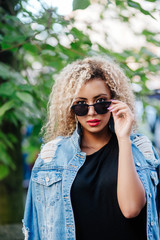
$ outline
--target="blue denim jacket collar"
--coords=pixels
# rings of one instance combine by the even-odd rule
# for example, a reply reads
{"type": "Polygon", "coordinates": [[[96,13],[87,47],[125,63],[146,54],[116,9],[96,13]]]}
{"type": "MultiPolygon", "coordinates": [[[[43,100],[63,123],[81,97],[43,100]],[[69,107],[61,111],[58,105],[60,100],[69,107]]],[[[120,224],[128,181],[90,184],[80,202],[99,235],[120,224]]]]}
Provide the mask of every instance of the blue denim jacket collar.
{"type": "Polygon", "coordinates": [[[82,131],[80,123],[79,122],[76,124],[76,128],[71,137],[71,140],[74,146],[78,152],[81,152],[80,146],[81,140],[82,131]]]}

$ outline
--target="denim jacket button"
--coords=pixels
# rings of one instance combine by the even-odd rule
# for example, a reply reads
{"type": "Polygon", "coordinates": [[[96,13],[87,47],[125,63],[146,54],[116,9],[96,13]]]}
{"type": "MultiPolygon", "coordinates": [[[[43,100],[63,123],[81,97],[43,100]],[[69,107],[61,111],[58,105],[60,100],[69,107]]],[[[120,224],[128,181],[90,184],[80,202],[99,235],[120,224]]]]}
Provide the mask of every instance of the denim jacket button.
{"type": "Polygon", "coordinates": [[[152,220],[151,222],[151,226],[154,226],[154,222],[152,220]]]}
{"type": "Polygon", "coordinates": [[[135,163],[138,164],[136,165],[140,167],[141,166],[140,162],[135,163]]]}
{"type": "Polygon", "coordinates": [[[50,182],[48,181],[50,180],[48,176],[46,178],[46,182],[50,182]]]}
{"type": "Polygon", "coordinates": [[[152,194],[150,192],[149,197],[152,197],[152,194]]]}

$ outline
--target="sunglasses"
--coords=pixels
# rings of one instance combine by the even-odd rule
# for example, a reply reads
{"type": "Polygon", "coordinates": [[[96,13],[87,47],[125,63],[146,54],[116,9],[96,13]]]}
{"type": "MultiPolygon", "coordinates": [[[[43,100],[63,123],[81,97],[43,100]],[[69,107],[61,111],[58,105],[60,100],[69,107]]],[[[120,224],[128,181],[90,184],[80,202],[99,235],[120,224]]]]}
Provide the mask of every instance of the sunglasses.
{"type": "Polygon", "coordinates": [[[94,110],[95,110],[97,114],[104,114],[108,112],[110,110],[106,109],[110,106],[111,102],[112,101],[106,101],[104,102],[99,102],[91,105],[85,104],[76,104],[71,107],[71,108],[77,116],[84,116],[88,113],[89,107],[90,106],[94,106],[94,110]]]}

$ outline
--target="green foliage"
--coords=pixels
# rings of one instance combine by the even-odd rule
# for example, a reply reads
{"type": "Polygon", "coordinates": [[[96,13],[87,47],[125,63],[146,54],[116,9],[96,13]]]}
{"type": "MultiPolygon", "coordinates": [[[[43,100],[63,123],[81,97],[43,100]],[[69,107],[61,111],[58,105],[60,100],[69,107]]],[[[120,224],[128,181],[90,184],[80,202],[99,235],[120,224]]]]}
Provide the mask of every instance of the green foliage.
{"type": "Polygon", "coordinates": [[[90,1],[88,0],[73,0],[73,10],[81,9],[85,9],[86,8],[90,5],[90,1]]]}
{"type": "Polygon", "coordinates": [[[148,15],[154,18],[152,14],[148,11],[143,8],[142,8],[140,4],[134,1],[130,0],[127,1],[128,5],[129,6],[136,9],[140,10],[143,14],[148,15]]]}
{"type": "MultiPolygon", "coordinates": [[[[24,2],[20,1],[20,7],[19,12],[23,17],[23,22],[16,16],[12,16],[7,12],[0,8],[0,103],[0,127],[3,128],[3,122],[7,120],[17,127],[19,123],[25,127],[29,124],[34,126],[32,134],[23,140],[23,151],[28,153],[28,162],[33,163],[39,151],[41,141],[39,133],[43,123],[46,119],[46,108],[48,99],[54,80],[54,76],[67,64],[79,58],[82,58],[88,55],[99,54],[111,56],[121,65],[129,79],[142,88],[141,92],[137,93],[139,97],[151,93],[146,84],[149,78],[149,74],[157,74],[160,70],[160,60],[157,55],[150,50],[145,46],[138,49],[125,49],[120,52],[115,52],[110,45],[108,39],[110,32],[104,29],[106,36],[106,42],[110,47],[106,48],[97,42],[93,44],[89,35],[75,27],[75,18],[67,18],[58,14],[56,9],[52,8],[46,9],[43,6],[38,15],[35,15],[24,7],[24,2]],[[17,61],[11,62],[5,61],[5,53],[12,54],[17,61]],[[138,80],[134,80],[138,75],[138,80]]],[[[124,1],[118,0],[111,0],[105,5],[100,17],[100,21],[104,20],[104,14],[108,9],[110,4],[115,6],[117,17],[121,23],[130,25],[130,19],[140,13],[154,18],[154,11],[148,11],[141,6],[143,5],[131,0],[124,1]]],[[[6,177],[10,170],[15,168],[10,155],[5,149],[12,147],[17,138],[10,133],[8,135],[0,134],[0,179],[6,177]]],[[[140,33],[146,40],[150,44],[154,47],[160,47],[158,39],[158,33],[146,28],[140,33]]],[[[88,0],[73,0],[73,10],[87,8],[92,2],[88,0]]],[[[95,32],[91,25],[86,26],[91,32],[95,32]]],[[[154,4],[155,0],[145,0],[154,4]]],[[[22,130],[22,137],[26,134],[22,130]]]]}
{"type": "Polygon", "coordinates": [[[0,117],[2,117],[5,113],[7,111],[12,108],[14,104],[12,100],[10,101],[9,101],[4,104],[0,107],[0,117]]]}
{"type": "Polygon", "coordinates": [[[0,180],[1,180],[6,177],[9,173],[9,168],[5,165],[0,165],[0,180]]]}

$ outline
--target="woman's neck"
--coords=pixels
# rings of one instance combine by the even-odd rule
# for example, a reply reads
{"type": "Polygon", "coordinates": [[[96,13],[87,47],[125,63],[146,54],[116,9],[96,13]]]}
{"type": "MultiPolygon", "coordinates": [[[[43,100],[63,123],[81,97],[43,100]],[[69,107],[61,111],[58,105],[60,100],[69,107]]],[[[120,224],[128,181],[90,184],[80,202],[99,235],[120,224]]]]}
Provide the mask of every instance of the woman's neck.
{"type": "Polygon", "coordinates": [[[81,150],[87,153],[87,154],[91,154],[98,150],[108,143],[112,135],[111,131],[108,128],[105,132],[103,129],[103,132],[95,133],[83,132],[82,137],[81,146],[81,150]]]}

